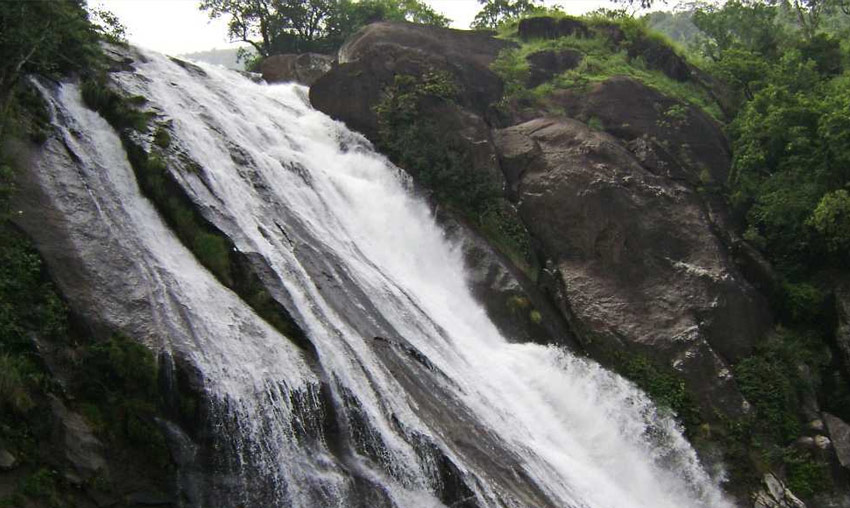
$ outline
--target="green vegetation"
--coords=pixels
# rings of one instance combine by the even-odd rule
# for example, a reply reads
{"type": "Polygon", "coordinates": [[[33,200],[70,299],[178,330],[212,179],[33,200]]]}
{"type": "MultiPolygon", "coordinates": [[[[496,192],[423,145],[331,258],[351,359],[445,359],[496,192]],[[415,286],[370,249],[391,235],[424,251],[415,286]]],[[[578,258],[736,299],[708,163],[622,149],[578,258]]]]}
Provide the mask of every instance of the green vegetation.
{"type": "Polygon", "coordinates": [[[248,63],[249,68],[255,67],[264,58],[275,54],[312,52],[325,53],[334,53],[348,37],[367,24],[378,21],[403,21],[440,26],[448,26],[450,20],[435,11],[422,0],[284,0],[258,3],[254,0],[201,0],[200,9],[209,13],[212,19],[223,17],[228,18],[228,35],[232,41],[241,41],[250,44],[256,53],[253,57],[244,51],[239,58],[252,58],[248,63]]]}
{"type": "Polygon", "coordinates": [[[545,106],[545,99],[555,91],[561,89],[584,91],[590,86],[616,75],[629,76],[668,96],[698,107],[719,120],[723,116],[720,107],[709,89],[701,82],[690,80],[681,82],[648,65],[644,55],[658,47],[669,47],[681,57],[683,52],[669,40],[657,33],[650,31],[644,21],[626,16],[611,17],[611,13],[607,11],[575,19],[562,13],[545,12],[547,16],[568,17],[586,25],[589,29],[589,36],[580,33],[549,40],[542,39],[523,41],[517,37],[516,21],[505,23],[500,28],[501,36],[519,42],[519,47],[503,51],[493,65],[493,70],[503,78],[506,84],[506,102],[519,101],[545,106]],[[578,67],[566,71],[547,82],[531,89],[527,85],[530,66],[528,56],[541,51],[574,49],[582,54],[583,58],[578,67]],[[613,34],[622,34],[623,40],[617,40],[613,34]]]}
{"type": "Polygon", "coordinates": [[[456,212],[488,237],[497,248],[530,274],[533,261],[529,237],[515,210],[503,196],[502,191],[491,176],[474,167],[469,147],[460,142],[453,133],[453,128],[446,125],[447,118],[456,118],[449,115],[425,114],[437,111],[451,111],[456,108],[457,86],[451,76],[445,73],[433,72],[421,76],[397,75],[393,84],[384,91],[384,99],[376,106],[379,128],[379,148],[395,162],[411,173],[422,186],[432,192],[437,202],[456,212]]]}
{"type": "MultiPolygon", "coordinates": [[[[830,293],[837,274],[846,274],[846,263],[850,256],[850,145],[850,47],[845,42],[850,34],[850,18],[832,2],[771,2],[730,0],[724,4],[698,3],[686,13],[657,13],[637,20],[620,11],[601,11],[575,20],[587,28],[553,40],[520,40],[515,19],[498,25],[500,36],[519,42],[519,47],[504,51],[492,67],[506,82],[505,106],[561,113],[549,99],[556,90],[581,91],[614,75],[626,75],[686,104],[699,107],[726,124],[733,151],[733,168],[728,182],[711,182],[707,172],[702,182],[729,200],[744,237],[774,265],[781,281],[771,297],[778,325],[749,356],[732,365],[735,381],[752,407],[752,413],[735,421],[721,415],[700,415],[679,374],[641,356],[619,353],[609,362],[617,371],[636,382],[661,406],[674,410],[699,448],[721,447],[734,488],[746,493],[756,486],[765,472],[777,472],[797,494],[808,500],[831,487],[831,475],[825,458],[794,443],[808,432],[802,408],[811,404],[850,419],[850,392],[847,369],[838,362],[832,335],[835,320],[830,293]],[[570,49],[582,53],[582,63],[533,88],[528,87],[531,68],[528,57],[538,51],[570,49]],[[651,62],[659,47],[703,68],[684,81],[674,80],[651,62]],[[681,47],[650,31],[648,25],[663,26],[681,42],[681,47]]],[[[686,107],[676,106],[658,114],[657,126],[675,129],[688,119],[686,107]]],[[[598,117],[583,119],[594,129],[605,129],[598,117]]]]}
{"type": "Polygon", "coordinates": [[[478,29],[494,29],[505,23],[534,13],[547,11],[542,5],[542,0],[478,0],[482,5],[482,9],[477,13],[471,25],[471,28],[478,29]]]}
{"type": "Polygon", "coordinates": [[[683,425],[687,434],[691,436],[697,431],[701,423],[699,412],[695,399],[687,390],[684,382],[672,368],[660,365],[641,354],[629,354],[623,351],[615,351],[611,362],[618,373],[632,381],[648,394],[661,410],[672,411],[683,425]]]}
{"type": "Polygon", "coordinates": [[[100,439],[116,452],[141,457],[161,474],[171,467],[163,436],[154,418],[165,410],[157,386],[157,367],[153,355],[147,348],[128,338],[116,336],[103,340],[94,339],[73,326],[66,306],[52,283],[40,258],[28,239],[4,219],[0,225],[0,448],[12,451],[18,458],[24,471],[32,471],[9,502],[11,506],[21,506],[26,498],[38,498],[48,506],[68,506],[71,486],[44,465],[52,462],[49,447],[53,422],[49,399],[50,395],[63,399],[68,392],[75,394],[74,408],[85,416],[100,439]],[[58,349],[52,361],[61,369],[66,384],[61,385],[45,365],[33,337],[58,349]]]}

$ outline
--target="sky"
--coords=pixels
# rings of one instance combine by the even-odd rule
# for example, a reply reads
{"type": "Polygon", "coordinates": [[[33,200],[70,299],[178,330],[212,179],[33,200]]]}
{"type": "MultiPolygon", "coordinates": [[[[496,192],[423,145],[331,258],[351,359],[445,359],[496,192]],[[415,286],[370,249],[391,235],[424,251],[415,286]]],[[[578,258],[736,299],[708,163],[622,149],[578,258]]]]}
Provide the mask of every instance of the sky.
{"type": "MultiPolygon", "coordinates": [[[[207,50],[217,48],[237,47],[228,43],[226,35],[226,21],[222,18],[215,20],[209,20],[208,15],[198,10],[199,0],[88,0],[91,6],[102,6],[116,14],[127,28],[129,41],[138,46],[173,55],[207,50]]],[[[430,5],[453,20],[453,28],[468,28],[474,16],[481,7],[477,0],[424,0],[430,5]]],[[[611,0],[546,0],[546,5],[559,5],[568,13],[579,14],[601,7],[612,7],[611,0]]]]}

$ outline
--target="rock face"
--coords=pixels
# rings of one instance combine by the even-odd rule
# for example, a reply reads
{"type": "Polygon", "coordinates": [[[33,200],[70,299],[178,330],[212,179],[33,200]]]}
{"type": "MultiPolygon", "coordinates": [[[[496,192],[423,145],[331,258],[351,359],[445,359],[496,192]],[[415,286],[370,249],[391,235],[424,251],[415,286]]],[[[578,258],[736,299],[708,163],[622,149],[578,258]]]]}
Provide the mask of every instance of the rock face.
{"type": "Polygon", "coordinates": [[[460,245],[466,263],[470,288],[505,337],[514,342],[556,343],[577,346],[577,342],[561,314],[527,277],[494,249],[485,239],[466,226],[447,216],[438,218],[450,239],[460,245]]]}
{"type": "Polygon", "coordinates": [[[374,109],[381,99],[384,88],[394,82],[396,75],[405,74],[416,76],[434,72],[446,72],[458,83],[461,91],[458,98],[459,106],[483,115],[492,103],[498,100],[502,93],[502,82],[488,67],[502,50],[512,44],[495,38],[486,33],[456,30],[397,22],[382,22],[366,26],[339,50],[339,64],[313,84],[310,91],[310,100],[315,107],[373,139],[377,130],[377,121],[374,109]]]}
{"type": "Polygon", "coordinates": [[[566,17],[562,18],[558,18],[543,16],[522,19],[519,23],[518,28],[518,32],[521,38],[525,40],[537,38],[542,39],[555,39],[566,36],[589,37],[592,33],[586,24],[578,20],[566,17]]]}
{"type": "Polygon", "coordinates": [[[850,469],[850,425],[839,418],[830,414],[824,413],[824,419],[839,462],[845,469],[850,469]]]}
{"type": "Polygon", "coordinates": [[[94,435],[83,417],[76,413],[69,411],[59,399],[54,397],[49,403],[54,421],[54,441],[60,443],[64,455],[61,459],[69,466],[73,472],[66,474],[73,483],[87,480],[93,477],[106,466],[106,461],[103,456],[104,449],[102,443],[94,435]]]}
{"type": "Polygon", "coordinates": [[[775,475],[768,473],[763,479],[764,488],[754,496],[754,508],[806,508],[806,505],[793,494],[775,475]]]}
{"type": "Polygon", "coordinates": [[[646,167],[654,173],[676,179],[684,180],[693,185],[714,183],[721,184],[726,182],[731,161],[731,150],[719,124],[703,112],[668,97],[628,77],[615,76],[593,87],[586,93],[579,93],[569,90],[557,92],[552,99],[552,104],[566,110],[569,116],[586,121],[595,119],[605,131],[627,143],[646,167]]]}
{"type": "MultiPolygon", "coordinates": [[[[375,106],[398,74],[448,73],[461,90],[454,106],[444,104],[424,112],[473,153],[471,170],[484,172],[505,188],[506,196],[515,202],[541,256],[549,260],[536,289],[545,292],[585,349],[601,359],[621,350],[644,354],[678,369],[709,420],[717,413],[738,417],[749,407],[737,390],[727,364],[747,355],[771,322],[765,301],[737,270],[730,247],[738,244],[724,233],[725,207],[697,193],[695,188],[727,181],[731,151],[719,125],[702,111],[671,99],[627,77],[613,77],[585,92],[567,91],[555,92],[545,110],[559,110],[576,119],[602,125],[600,133],[575,120],[540,118],[546,111],[524,111],[507,119],[491,115],[490,105],[501,98],[502,82],[488,67],[508,44],[486,34],[394,23],[378,23],[364,28],[340,50],[339,64],[313,84],[309,97],[314,106],[375,140],[378,134],[375,106]],[[495,124],[519,124],[500,130],[492,129],[495,124]]],[[[465,246],[477,295],[493,316],[512,295],[524,301],[513,280],[505,287],[505,271],[471,243],[465,246]]],[[[522,20],[518,32],[524,39],[601,34],[618,45],[627,35],[614,25],[588,26],[579,20],[544,18],[522,20]]],[[[541,51],[528,57],[533,82],[544,80],[579,64],[584,55],[575,51],[541,51]]],[[[634,47],[657,55],[652,64],[677,79],[686,77],[672,50],[668,56],[646,45],[634,47]]],[[[505,318],[500,327],[517,330],[521,322],[505,318]]],[[[542,340],[527,331],[516,334],[525,339],[542,340]]]]}
{"type": "Polygon", "coordinates": [[[565,49],[561,50],[545,50],[536,52],[525,57],[529,64],[529,75],[526,83],[528,87],[535,87],[568,70],[576,68],[580,64],[584,57],[582,53],[578,51],[570,49],[565,49]]]}
{"type": "Polygon", "coordinates": [[[517,189],[519,213],[550,263],[548,267],[556,283],[555,298],[587,350],[601,354],[623,348],[664,358],[681,371],[705,405],[729,414],[739,414],[745,405],[735,387],[725,362],[745,356],[770,322],[765,305],[757,293],[740,276],[714,232],[708,216],[696,193],[683,183],[649,172],[612,136],[594,131],[575,119],[536,119],[498,132],[495,141],[511,188],[517,189]]]}
{"type": "Polygon", "coordinates": [[[263,60],[260,69],[264,80],[270,83],[289,82],[294,82],[304,85],[309,86],[330,70],[335,58],[326,55],[310,53],[302,54],[288,54],[274,55],[263,60]]]}
{"type": "Polygon", "coordinates": [[[16,466],[17,462],[17,458],[5,449],[0,449],[0,471],[7,471],[12,469],[16,466]]]}

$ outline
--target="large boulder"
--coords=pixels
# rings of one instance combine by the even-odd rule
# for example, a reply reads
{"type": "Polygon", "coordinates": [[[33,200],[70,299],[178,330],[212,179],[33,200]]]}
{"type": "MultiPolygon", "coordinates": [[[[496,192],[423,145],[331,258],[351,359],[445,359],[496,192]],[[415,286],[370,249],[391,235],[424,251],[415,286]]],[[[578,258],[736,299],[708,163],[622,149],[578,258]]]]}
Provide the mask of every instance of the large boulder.
{"type": "Polygon", "coordinates": [[[586,37],[590,37],[592,33],[589,27],[583,22],[577,19],[566,17],[560,17],[540,16],[521,19],[518,25],[518,34],[523,40],[538,39],[556,39],[567,36],[586,37]]]}
{"type": "Polygon", "coordinates": [[[269,83],[294,82],[304,85],[309,86],[331,69],[334,60],[331,56],[313,53],[305,53],[301,54],[284,54],[270,56],[262,61],[260,68],[263,79],[269,83]]]}
{"type": "Polygon", "coordinates": [[[489,67],[501,50],[513,44],[496,38],[489,33],[457,30],[399,22],[381,22],[366,26],[346,43],[339,51],[339,64],[313,84],[310,91],[310,100],[314,107],[345,123],[351,128],[361,132],[371,139],[375,138],[377,131],[377,120],[374,108],[381,100],[386,87],[393,84],[396,76],[405,74],[417,76],[435,72],[446,72],[453,78],[459,89],[457,100],[460,106],[480,115],[485,115],[491,103],[501,99],[503,82],[489,67]]]}
{"type": "Polygon", "coordinates": [[[61,452],[54,459],[62,462],[60,466],[67,469],[64,477],[73,483],[78,483],[91,479],[107,466],[104,456],[104,446],[93,432],[82,416],[69,410],[60,399],[51,395],[50,402],[51,415],[53,420],[53,441],[61,452]]]}
{"type": "Polygon", "coordinates": [[[740,414],[746,406],[737,391],[727,365],[749,354],[758,338],[771,324],[763,298],[742,278],[717,235],[699,196],[687,184],[646,170],[618,140],[572,119],[541,118],[498,131],[496,141],[509,186],[517,191],[519,214],[547,257],[556,301],[589,352],[602,357],[614,350],[624,349],[653,355],[679,369],[709,415],[715,409],[727,414],[740,414]]]}
{"type": "Polygon", "coordinates": [[[568,70],[574,69],[580,64],[584,57],[582,53],[576,50],[569,49],[551,50],[542,50],[529,54],[526,58],[529,65],[529,73],[526,83],[527,86],[533,88],[568,70]]]}
{"type": "Polygon", "coordinates": [[[828,413],[824,413],[824,421],[834,447],[837,459],[841,466],[850,470],[850,425],[839,418],[828,413]]]}
{"type": "Polygon", "coordinates": [[[719,123],[699,109],[671,98],[629,77],[616,76],[596,85],[586,92],[567,90],[556,92],[551,100],[553,106],[564,109],[569,116],[597,124],[608,133],[626,142],[646,166],[655,173],[671,178],[685,180],[693,185],[723,184],[727,181],[731,160],[731,149],[719,123]]]}
{"type": "Polygon", "coordinates": [[[753,508],[806,508],[806,505],[799,499],[772,473],[768,473],[762,479],[763,488],[754,495],[753,504],[753,508]]]}

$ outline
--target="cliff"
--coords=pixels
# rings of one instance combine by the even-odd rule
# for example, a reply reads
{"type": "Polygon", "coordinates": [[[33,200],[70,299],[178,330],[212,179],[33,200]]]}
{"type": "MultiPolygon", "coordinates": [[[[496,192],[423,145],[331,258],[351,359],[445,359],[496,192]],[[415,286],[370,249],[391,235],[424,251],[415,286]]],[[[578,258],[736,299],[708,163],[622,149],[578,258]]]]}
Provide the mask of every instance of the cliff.
{"type": "MultiPolygon", "coordinates": [[[[798,486],[807,500],[829,498],[830,494],[809,488],[813,478],[800,479],[799,463],[830,476],[837,493],[846,488],[846,473],[839,470],[831,444],[823,450],[799,445],[813,438],[829,441],[820,423],[824,416],[811,387],[789,395],[797,400],[765,422],[764,394],[752,385],[769,382],[750,370],[783,335],[783,327],[774,327],[770,302],[777,291],[777,277],[762,256],[742,239],[725,199],[732,154],[722,124],[726,108],[722,86],[677,53],[666,41],[629,21],[542,17],[525,19],[498,34],[452,30],[396,23],[379,23],[364,28],[341,48],[338,63],[310,87],[312,105],[364,133],[395,162],[409,171],[440,214],[467,225],[491,245],[489,254],[467,259],[473,268],[492,258],[508,259],[522,285],[521,301],[546,310],[534,322],[556,321],[567,326],[532,338],[546,343],[568,344],[637,382],[660,402],[675,411],[707,462],[722,461],[732,469],[728,489],[749,503],[757,491],[770,492],[778,478],[798,486]],[[741,428],[778,425],[781,419],[815,424],[768,444],[757,444],[739,433],[741,428]],[[784,451],[785,460],[755,458],[762,446],[784,451]]],[[[493,285],[477,289],[491,316],[516,341],[530,338],[504,322],[515,310],[518,294],[493,285]]],[[[767,502],[758,506],[785,506],[782,500],[767,502]]]]}

